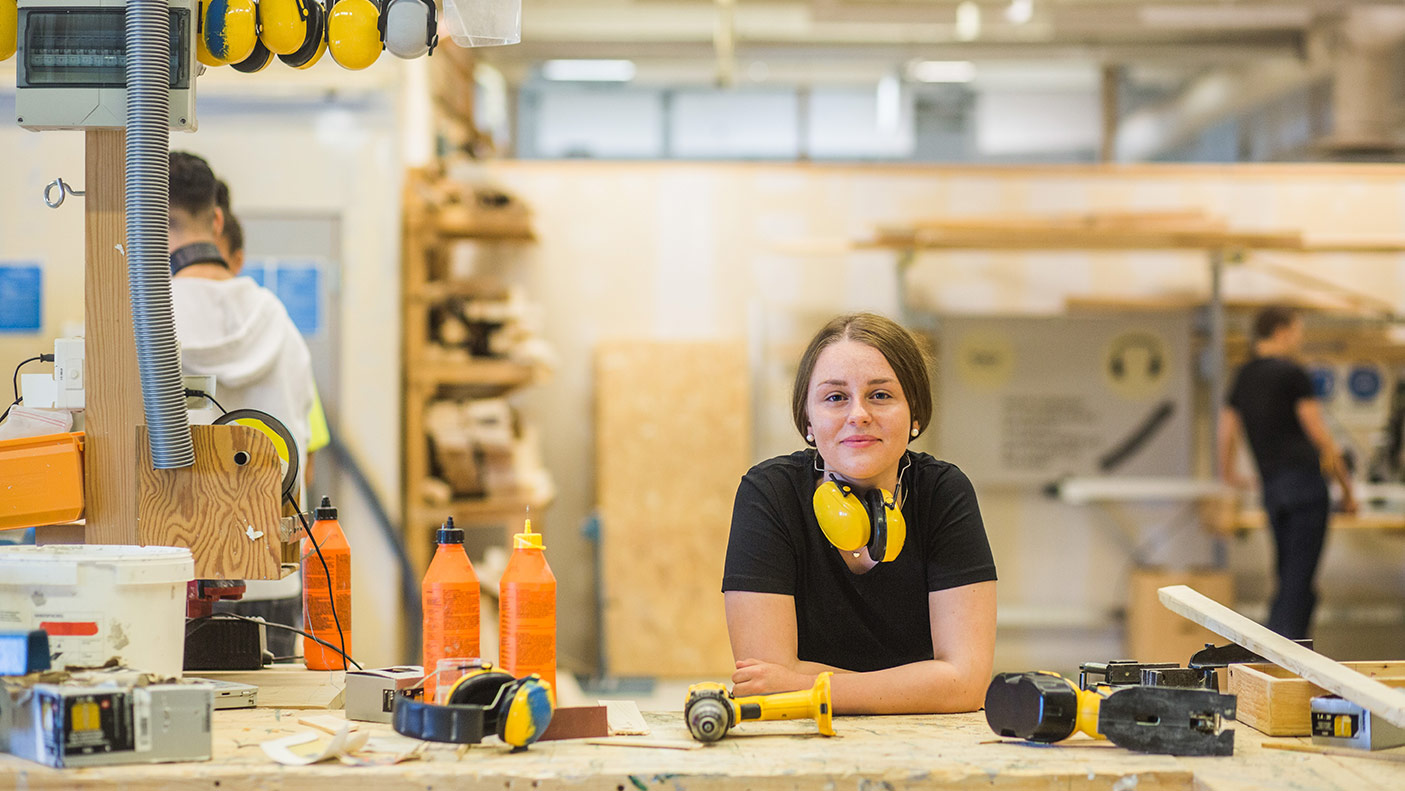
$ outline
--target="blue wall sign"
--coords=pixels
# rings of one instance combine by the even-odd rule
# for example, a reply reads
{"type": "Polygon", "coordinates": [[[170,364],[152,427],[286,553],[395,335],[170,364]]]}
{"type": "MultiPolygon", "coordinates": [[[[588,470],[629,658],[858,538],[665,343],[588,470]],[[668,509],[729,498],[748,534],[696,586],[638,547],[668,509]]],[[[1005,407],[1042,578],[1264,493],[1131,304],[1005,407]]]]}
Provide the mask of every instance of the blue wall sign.
{"type": "Polygon", "coordinates": [[[35,262],[15,262],[11,263],[0,263],[0,332],[37,333],[42,330],[43,307],[42,268],[35,262]]]}

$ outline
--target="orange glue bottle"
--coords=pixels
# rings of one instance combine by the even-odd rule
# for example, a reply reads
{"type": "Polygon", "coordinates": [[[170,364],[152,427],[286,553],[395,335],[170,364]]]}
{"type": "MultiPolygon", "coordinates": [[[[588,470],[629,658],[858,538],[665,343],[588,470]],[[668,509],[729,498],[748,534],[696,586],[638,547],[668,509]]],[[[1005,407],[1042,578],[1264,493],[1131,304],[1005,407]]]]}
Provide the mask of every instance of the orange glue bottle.
{"type": "Polygon", "coordinates": [[[423,639],[423,661],[426,678],[424,686],[425,701],[435,701],[436,680],[434,673],[440,660],[452,658],[480,658],[480,584],[464,548],[464,530],[455,526],[450,516],[436,534],[437,549],[422,583],[423,639]]]}
{"type": "MultiPolygon", "coordinates": [[[[351,655],[351,562],[349,545],[337,519],[337,509],[332,506],[329,498],[324,496],[314,514],[315,520],[310,529],[310,536],[303,541],[301,564],[301,578],[303,594],[304,630],[351,655]]],[[[304,638],[304,655],[306,667],[313,670],[338,670],[351,669],[341,654],[311,639],[304,638]]]]}
{"type": "Polygon", "coordinates": [[[500,581],[500,668],[518,678],[535,672],[551,685],[551,696],[555,700],[556,666],[556,580],[544,556],[544,544],[541,534],[532,532],[531,521],[526,519],[523,532],[515,535],[512,555],[500,581]]]}

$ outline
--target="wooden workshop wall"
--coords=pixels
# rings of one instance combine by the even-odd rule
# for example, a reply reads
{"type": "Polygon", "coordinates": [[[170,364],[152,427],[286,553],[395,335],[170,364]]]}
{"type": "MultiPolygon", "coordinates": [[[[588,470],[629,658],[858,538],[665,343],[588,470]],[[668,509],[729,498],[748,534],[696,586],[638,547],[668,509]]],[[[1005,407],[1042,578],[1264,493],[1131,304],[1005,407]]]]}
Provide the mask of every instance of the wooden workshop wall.
{"type": "Polygon", "coordinates": [[[597,494],[601,531],[605,658],[611,675],[688,677],[726,673],[732,664],[719,586],[739,469],[749,466],[752,439],[748,364],[745,344],[736,342],[616,341],[601,344],[596,354],[595,418],[597,494]]]}
{"type": "MultiPolygon", "coordinates": [[[[751,458],[728,472],[738,479],[748,463],[800,447],[788,414],[790,380],[804,343],[820,323],[841,310],[876,309],[897,316],[895,256],[881,251],[845,252],[836,243],[868,235],[875,226],[936,216],[1199,208],[1247,228],[1300,228],[1320,237],[1405,235],[1405,169],[1372,166],[1128,167],[970,168],[520,161],[492,163],[487,172],[531,204],[541,242],[531,252],[529,295],[541,303],[545,332],[561,360],[552,380],[524,396],[524,407],[542,429],[546,459],[560,490],[547,518],[549,551],[560,585],[562,665],[592,668],[597,645],[590,544],[579,530],[601,490],[592,433],[593,360],[601,344],[620,339],[667,341],[748,338],[755,437],[751,458]]],[[[1104,511],[1061,504],[1025,490],[996,488],[975,481],[1001,572],[999,667],[1069,669],[1081,661],[1122,655],[1121,629],[1114,615],[1127,605],[1130,547],[1167,529],[1150,559],[1170,566],[1210,564],[1214,548],[1174,507],[1130,506],[1104,511]]],[[[923,256],[910,271],[909,295],[922,309],[957,312],[1058,312],[1068,295],[1121,296],[1206,291],[1205,257],[1194,253],[1012,254],[965,252],[923,256]]],[[[1323,573],[1327,608],[1393,595],[1405,598],[1397,571],[1405,560],[1398,538],[1363,536],[1332,539],[1323,573]]],[[[1399,257],[1324,256],[1301,262],[1279,255],[1277,259],[1405,303],[1405,265],[1399,257]]],[[[1269,552],[1265,536],[1252,536],[1229,544],[1240,599],[1251,604],[1267,599],[1269,552]]],[[[1273,294],[1278,283],[1251,269],[1234,267],[1227,278],[1237,294],[1273,294]]],[[[961,452],[924,436],[918,447],[961,463],[961,452]]],[[[1342,655],[1385,655],[1342,637],[1342,655]]],[[[696,465],[732,464],[698,454],[696,465]]],[[[651,595],[678,597],[672,586],[651,595]]],[[[693,650],[714,650],[695,639],[693,650]]]]}

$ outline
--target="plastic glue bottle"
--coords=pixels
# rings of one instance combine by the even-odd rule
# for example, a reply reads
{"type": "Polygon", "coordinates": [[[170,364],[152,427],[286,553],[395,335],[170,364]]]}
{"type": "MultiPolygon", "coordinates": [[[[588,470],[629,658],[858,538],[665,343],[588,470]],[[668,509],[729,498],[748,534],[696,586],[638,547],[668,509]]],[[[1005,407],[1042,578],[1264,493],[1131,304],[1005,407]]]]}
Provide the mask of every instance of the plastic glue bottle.
{"type": "MultiPolygon", "coordinates": [[[[301,576],[303,596],[304,630],[351,655],[351,562],[349,545],[337,519],[337,509],[332,507],[329,497],[324,496],[314,514],[315,520],[310,529],[311,536],[303,541],[301,561],[301,576]]],[[[341,654],[311,639],[304,638],[304,655],[306,666],[313,670],[342,670],[351,668],[341,654]]]]}
{"type": "Polygon", "coordinates": [[[551,695],[555,700],[556,666],[556,580],[544,556],[544,544],[541,534],[532,532],[531,521],[526,519],[523,532],[514,535],[514,549],[500,582],[500,667],[517,678],[534,672],[551,684],[551,695]]]}
{"type": "Polygon", "coordinates": [[[450,516],[436,534],[437,549],[422,583],[423,639],[423,661],[426,677],[424,688],[426,701],[435,701],[436,679],[433,674],[440,660],[451,658],[480,658],[480,584],[464,548],[464,530],[455,526],[450,516]]]}

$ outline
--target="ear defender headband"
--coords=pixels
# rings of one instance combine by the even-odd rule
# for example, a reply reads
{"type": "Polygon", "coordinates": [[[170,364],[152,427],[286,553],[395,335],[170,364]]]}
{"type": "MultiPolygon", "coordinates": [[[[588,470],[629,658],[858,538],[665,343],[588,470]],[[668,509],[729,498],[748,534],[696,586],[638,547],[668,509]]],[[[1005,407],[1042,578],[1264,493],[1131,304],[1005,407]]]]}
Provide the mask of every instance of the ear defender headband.
{"type": "MultiPolygon", "coordinates": [[[[881,489],[874,489],[860,495],[850,484],[831,480],[820,485],[813,494],[812,503],[817,522],[829,542],[839,550],[856,554],[866,546],[870,558],[876,562],[890,562],[898,557],[905,543],[906,524],[895,494],[881,489]]],[[[906,467],[899,472],[899,488],[901,485],[901,476],[906,467]]]]}
{"type": "Polygon", "coordinates": [[[400,734],[423,740],[476,745],[485,735],[494,734],[517,751],[523,750],[539,739],[549,725],[554,709],[550,696],[550,685],[534,674],[518,679],[485,663],[477,670],[458,679],[450,689],[446,706],[417,701],[403,693],[396,696],[392,721],[394,730],[400,734]]]}

